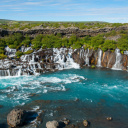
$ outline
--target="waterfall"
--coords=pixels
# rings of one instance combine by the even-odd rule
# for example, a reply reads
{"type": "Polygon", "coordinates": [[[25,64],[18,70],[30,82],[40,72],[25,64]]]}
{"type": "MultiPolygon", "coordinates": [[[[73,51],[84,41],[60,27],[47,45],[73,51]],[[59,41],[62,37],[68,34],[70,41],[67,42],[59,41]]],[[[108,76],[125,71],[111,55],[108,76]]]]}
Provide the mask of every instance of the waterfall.
{"type": "Polygon", "coordinates": [[[122,56],[119,49],[116,49],[115,51],[116,57],[116,61],[112,68],[113,69],[118,70],[122,70],[122,66],[121,62],[122,56]]]}
{"type": "Polygon", "coordinates": [[[100,49],[99,48],[98,55],[97,67],[101,67],[101,62],[102,54],[102,50],[100,49]]]}
{"type": "Polygon", "coordinates": [[[21,67],[20,69],[15,69],[11,70],[7,69],[9,70],[0,70],[0,76],[21,76],[21,67]]]}
{"type": "Polygon", "coordinates": [[[79,68],[79,64],[75,63],[72,57],[73,50],[71,49],[64,48],[56,49],[58,48],[53,48],[53,56],[54,60],[53,58],[54,63],[57,63],[58,64],[57,69],[61,70],[64,69],[77,68],[75,69],[79,68]]]}
{"type": "Polygon", "coordinates": [[[79,53],[80,57],[80,58],[84,58],[85,54],[85,51],[83,47],[80,49],[80,55],[79,53]]]}
{"type": "Polygon", "coordinates": [[[86,49],[85,59],[85,63],[88,67],[89,65],[89,49],[86,49]]]}
{"type": "Polygon", "coordinates": [[[8,71],[8,76],[10,76],[10,70],[8,68],[7,73],[8,71]]]}
{"type": "Polygon", "coordinates": [[[21,76],[21,69],[20,67],[17,73],[17,76],[21,76]]]}
{"type": "Polygon", "coordinates": [[[23,55],[20,57],[21,61],[26,62],[24,61],[29,61],[29,55],[23,55]]]}
{"type": "Polygon", "coordinates": [[[0,70],[0,76],[9,76],[9,71],[7,70],[0,70]]]}

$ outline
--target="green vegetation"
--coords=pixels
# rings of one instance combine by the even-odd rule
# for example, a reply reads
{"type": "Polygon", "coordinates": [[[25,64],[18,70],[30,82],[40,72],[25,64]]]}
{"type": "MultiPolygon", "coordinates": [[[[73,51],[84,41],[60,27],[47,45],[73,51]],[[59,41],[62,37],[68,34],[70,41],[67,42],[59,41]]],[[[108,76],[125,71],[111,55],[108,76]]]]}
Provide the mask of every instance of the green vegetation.
{"type": "Polygon", "coordinates": [[[17,51],[16,54],[17,58],[19,58],[23,55],[27,54],[31,54],[33,51],[34,50],[29,50],[26,52],[17,51]]]}
{"type": "MultiPolygon", "coordinates": [[[[73,49],[77,49],[83,46],[86,50],[86,48],[97,50],[99,48],[100,48],[104,51],[110,50],[113,51],[117,48],[118,48],[122,51],[128,50],[128,36],[127,31],[121,32],[123,31],[118,32],[112,31],[110,33],[102,34],[100,34],[96,36],[92,37],[88,36],[81,38],[79,38],[75,35],[70,36],[70,38],[64,37],[60,34],[54,35],[41,35],[43,34],[38,35],[33,39],[32,40],[29,36],[25,36],[25,38],[22,34],[18,33],[15,33],[17,34],[7,36],[3,38],[0,38],[0,54],[4,54],[4,49],[7,45],[11,48],[17,49],[17,51],[19,50],[22,45],[23,45],[26,47],[32,46],[32,48],[37,50],[42,47],[43,48],[53,48],[68,47],[66,48],[72,47],[73,49]],[[120,38],[116,41],[107,39],[107,37],[116,36],[116,35],[120,35],[120,38]]],[[[30,50],[23,54],[29,54],[33,52],[34,51],[30,50]]],[[[17,56],[20,56],[21,54],[19,51],[17,54],[17,56]]]]}
{"type": "Polygon", "coordinates": [[[95,67],[95,65],[92,65],[91,68],[94,69],[95,67]]]}
{"type": "Polygon", "coordinates": [[[17,51],[16,54],[17,58],[20,58],[23,54],[23,52],[19,51],[17,51]]]}
{"type": "Polygon", "coordinates": [[[67,22],[69,21],[65,22],[55,22],[39,21],[20,21],[6,20],[2,20],[1,18],[0,23],[0,28],[12,30],[23,30],[32,29],[36,27],[40,27],[40,26],[44,28],[55,28],[53,29],[60,28],[76,27],[78,27],[80,29],[95,29],[107,27],[118,27],[122,26],[126,25],[124,26],[128,25],[128,24],[124,23],[125,24],[119,23],[114,23],[100,22],[96,21],[92,22],[93,21],[79,22],[67,22]]]}
{"type": "MultiPolygon", "coordinates": [[[[61,34],[43,35],[42,34],[38,35],[34,38],[32,38],[27,35],[25,35],[25,36],[20,33],[15,33],[11,35],[1,38],[0,39],[0,58],[6,58],[4,49],[7,45],[11,48],[17,49],[16,56],[17,54],[17,58],[24,54],[29,54],[33,52],[33,50],[30,50],[24,53],[20,52],[20,47],[23,46],[27,47],[31,46],[32,48],[37,50],[42,47],[43,49],[46,48],[56,48],[65,47],[69,48],[72,47],[73,49],[77,49],[82,47],[82,45],[85,49],[87,48],[96,50],[99,48],[100,48],[104,51],[110,50],[113,51],[117,48],[118,48],[122,51],[120,52],[123,53],[123,51],[128,50],[128,31],[120,30],[122,31],[112,31],[108,33],[98,35],[93,37],[89,36],[86,36],[81,38],[76,36],[77,35],[72,35],[69,37],[62,36],[61,34]],[[113,37],[116,37],[115,36],[120,37],[115,40],[113,37]]],[[[118,27],[124,25],[128,26],[126,25],[128,24],[113,23],[115,24],[110,23],[100,22],[26,22],[12,21],[8,21],[0,20],[0,27],[4,27],[10,29],[17,29],[15,28],[22,29],[29,29],[40,25],[44,27],[45,28],[47,27],[52,28],[65,27],[63,28],[72,27],[78,27],[81,29],[94,29],[106,27],[118,27]]]]}
{"type": "Polygon", "coordinates": [[[3,54],[0,54],[0,59],[4,59],[8,57],[7,56],[3,54]]]}
{"type": "Polygon", "coordinates": [[[32,50],[27,50],[29,51],[22,53],[25,54],[30,54],[34,51],[32,50]]]}

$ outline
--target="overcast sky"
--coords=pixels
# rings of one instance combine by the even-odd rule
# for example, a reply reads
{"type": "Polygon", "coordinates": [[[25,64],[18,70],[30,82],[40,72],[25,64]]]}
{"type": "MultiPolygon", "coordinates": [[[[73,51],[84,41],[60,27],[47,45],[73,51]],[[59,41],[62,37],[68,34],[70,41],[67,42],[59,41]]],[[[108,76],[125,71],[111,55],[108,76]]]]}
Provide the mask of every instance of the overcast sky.
{"type": "Polygon", "coordinates": [[[128,0],[0,0],[0,19],[22,20],[37,21],[97,21],[116,22],[120,22],[122,23],[127,22],[128,24],[128,0]]]}

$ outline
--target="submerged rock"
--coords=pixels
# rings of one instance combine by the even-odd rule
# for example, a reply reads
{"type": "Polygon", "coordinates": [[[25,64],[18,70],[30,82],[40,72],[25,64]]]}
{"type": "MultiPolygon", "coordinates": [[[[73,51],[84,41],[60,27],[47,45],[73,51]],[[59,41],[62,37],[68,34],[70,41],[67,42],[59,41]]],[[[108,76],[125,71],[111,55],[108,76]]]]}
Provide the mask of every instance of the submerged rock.
{"type": "Polygon", "coordinates": [[[21,109],[13,109],[7,116],[7,124],[12,127],[22,126],[25,121],[26,115],[26,111],[21,109]]]}
{"type": "Polygon", "coordinates": [[[106,118],[108,121],[112,121],[112,117],[108,117],[106,118]]]}
{"type": "Polygon", "coordinates": [[[66,118],[65,118],[61,121],[66,125],[67,125],[71,122],[66,118]]]}
{"type": "Polygon", "coordinates": [[[46,123],[46,127],[49,128],[56,128],[60,125],[59,124],[57,121],[53,120],[54,121],[50,121],[46,123]]]}
{"type": "Polygon", "coordinates": [[[3,105],[0,105],[0,108],[3,108],[3,105]]]}
{"type": "Polygon", "coordinates": [[[83,124],[86,128],[88,126],[88,122],[89,121],[85,120],[84,119],[83,124]]]}

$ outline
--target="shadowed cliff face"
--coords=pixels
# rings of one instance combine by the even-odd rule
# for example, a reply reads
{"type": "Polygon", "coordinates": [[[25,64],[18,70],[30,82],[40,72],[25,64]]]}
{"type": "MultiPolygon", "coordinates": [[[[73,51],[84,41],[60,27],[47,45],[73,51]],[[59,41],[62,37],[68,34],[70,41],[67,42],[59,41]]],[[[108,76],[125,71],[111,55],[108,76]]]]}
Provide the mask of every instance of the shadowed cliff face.
{"type": "Polygon", "coordinates": [[[69,28],[59,29],[48,29],[44,28],[38,29],[40,28],[36,29],[31,29],[26,31],[22,30],[14,31],[12,29],[12,31],[1,29],[0,30],[0,37],[2,37],[16,33],[20,33],[24,35],[28,35],[32,37],[34,37],[39,34],[44,34],[44,35],[48,34],[52,34],[56,35],[58,33],[63,34],[61,35],[66,36],[68,37],[72,35],[73,34],[74,34],[78,37],[83,37],[88,35],[91,36],[96,36],[98,34],[106,33],[111,31],[113,30],[117,31],[124,30],[128,30],[128,27],[124,27],[123,26],[116,28],[117,27],[111,28],[113,27],[108,27],[100,29],[95,30],[89,29],[82,29],[82,30],[78,28],[73,27],[69,28]]]}

